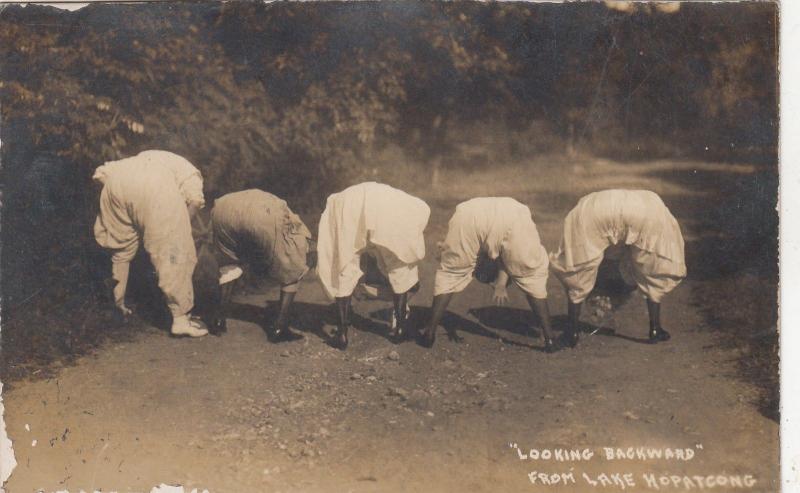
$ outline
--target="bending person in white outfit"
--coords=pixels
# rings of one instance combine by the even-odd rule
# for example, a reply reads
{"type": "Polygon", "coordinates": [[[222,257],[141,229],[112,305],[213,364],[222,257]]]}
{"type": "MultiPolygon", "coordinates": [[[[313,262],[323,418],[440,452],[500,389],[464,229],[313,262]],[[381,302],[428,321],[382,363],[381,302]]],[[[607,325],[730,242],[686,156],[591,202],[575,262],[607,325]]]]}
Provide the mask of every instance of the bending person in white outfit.
{"type": "Polygon", "coordinates": [[[189,313],[193,306],[192,274],[197,261],[189,216],[204,205],[202,175],[188,160],[167,151],[149,150],[129,158],[105,163],[96,169],[93,179],[103,187],[100,196],[100,209],[93,228],[96,240],[102,247],[112,250],[112,276],[115,281],[114,296],[116,305],[125,317],[132,311],[124,304],[130,265],[136,253],[141,239],[157,272],[159,287],[165,296],[173,318],[171,330],[173,335],[199,337],[207,334],[207,330],[198,322],[190,320],[189,313]]]}
{"type": "MultiPolygon", "coordinates": [[[[549,353],[555,351],[548,308],[546,285],[548,274],[548,258],[528,207],[510,198],[489,197],[472,199],[458,205],[449,223],[447,236],[442,246],[441,261],[435,277],[434,296],[431,321],[421,335],[421,344],[430,347],[434,343],[436,329],[453,295],[464,290],[471,281],[480,258],[496,261],[498,273],[490,277],[495,278],[495,302],[501,304],[506,300],[505,287],[509,278],[524,292],[530,307],[540,318],[544,334],[545,348],[549,353]]],[[[453,334],[451,338],[460,339],[453,334]]]]}
{"type": "Polygon", "coordinates": [[[569,213],[564,222],[563,234],[558,252],[551,255],[551,270],[567,289],[569,326],[565,335],[569,345],[574,347],[578,341],[578,326],[581,305],[595,286],[599,267],[605,256],[620,258],[620,272],[627,284],[636,285],[647,301],[649,317],[649,342],[667,341],[671,335],[660,326],[660,304],[662,297],[676,287],[686,275],[684,255],[684,242],[678,223],[658,195],[647,190],[606,190],[586,195],[569,213]]]}
{"type": "Polygon", "coordinates": [[[317,249],[318,259],[318,274],[323,287],[328,296],[336,300],[338,311],[338,327],[333,344],[344,350],[347,346],[352,294],[364,274],[361,268],[361,255],[368,254],[375,258],[379,270],[388,280],[393,293],[394,309],[397,327],[392,336],[400,338],[404,337],[408,308],[408,294],[419,282],[418,265],[425,257],[425,246],[423,232],[429,219],[430,209],[424,201],[387,185],[368,182],[352,186],[328,197],[326,207],[320,219],[317,249]]]}

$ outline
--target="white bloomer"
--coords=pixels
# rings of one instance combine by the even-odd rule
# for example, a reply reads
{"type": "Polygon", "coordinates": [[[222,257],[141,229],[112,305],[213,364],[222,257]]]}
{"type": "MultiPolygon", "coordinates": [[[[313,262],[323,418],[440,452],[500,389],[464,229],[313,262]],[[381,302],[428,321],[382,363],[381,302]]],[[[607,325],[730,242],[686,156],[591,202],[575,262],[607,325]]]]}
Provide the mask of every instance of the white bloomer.
{"type": "Polygon", "coordinates": [[[664,295],[676,287],[686,275],[683,238],[678,223],[658,195],[652,192],[643,190],[607,190],[590,194],[582,198],[566,217],[559,250],[551,256],[551,268],[554,274],[567,288],[570,300],[574,303],[583,302],[594,287],[600,263],[614,249],[620,261],[620,272],[627,283],[637,286],[641,293],[653,302],[660,302],[664,295]]]}
{"type": "Polygon", "coordinates": [[[513,282],[524,292],[539,300],[547,298],[546,284],[548,275],[548,256],[542,244],[529,208],[513,199],[504,197],[489,197],[472,199],[458,205],[449,223],[446,240],[440,245],[441,253],[440,265],[436,273],[434,291],[435,295],[460,292],[470,283],[477,264],[479,254],[483,252],[492,260],[500,258],[513,282]]]}
{"type": "Polygon", "coordinates": [[[424,201],[387,185],[368,182],[352,186],[328,197],[326,207],[320,219],[317,248],[318,262],[317,271],[324,290],[330,298],[350,296],[364,274],[360,266],[361,255],[369,253],[376,258],[380,271],[387,277],[394,293],[405,293],[419,281],[418,264],[425,258],[425,245],[423,233],[430,215],[430,209],[424,201]]]}

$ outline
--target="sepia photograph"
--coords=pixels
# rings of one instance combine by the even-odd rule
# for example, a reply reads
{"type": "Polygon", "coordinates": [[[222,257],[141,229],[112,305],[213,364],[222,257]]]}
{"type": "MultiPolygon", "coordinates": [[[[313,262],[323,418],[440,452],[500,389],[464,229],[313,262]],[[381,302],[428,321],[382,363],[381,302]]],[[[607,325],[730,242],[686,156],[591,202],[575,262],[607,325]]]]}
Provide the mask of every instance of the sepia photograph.
{"type": "Polygon", "coordinates": [[[783,19],[778,1],[367,1],[0,2],[0,491],[20,492],[697,492],[779,492],[781,485],[781,391],[779,310],[779,40],[783,19]]]}

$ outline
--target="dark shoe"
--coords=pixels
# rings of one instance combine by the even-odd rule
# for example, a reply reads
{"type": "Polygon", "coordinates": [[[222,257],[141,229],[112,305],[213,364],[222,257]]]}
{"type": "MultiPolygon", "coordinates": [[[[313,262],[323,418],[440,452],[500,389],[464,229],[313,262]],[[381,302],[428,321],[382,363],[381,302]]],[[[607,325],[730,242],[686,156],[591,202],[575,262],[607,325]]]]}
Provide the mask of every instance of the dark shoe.
{"type": "Polygon", "coordinates": [[[395,327],[390,329],[390,337],[397,341],[401,341],[405,340],[408,334],[404,325],[404,323],[399,323],[395,327]]]}
{"type": "Polygon", "coordinates": [[[407,325],[409,321],[411,311],[411,307],[407,305],[406,309],[405,316],[402,320],[398,321],[393,310],[390,315],[390,336],[397,341],[403,341],[409,336],[409,332],[407,329],[407,325]]]}
{"type": "Polygon", "coordinates": [[[544,343],[544,351],[549,354],[551,354],[557,352],[560,348],[560,346],[555,343],[552,338],[545,338],[544,343]]]}
{"type": "Polygon", "coordinates": [[[209,331],[212,335],[219,336],[227,331],[227,326],[225,318],[219,318],[214,321],[210,326],[209,331]]]}
{"type": "Polygon", "coordinates": [[[111,314],[112,323],[116,327],[122,327],[128,325],[131,321],[132,316],[126,315],[115,309],[111,314]]]}
{"type": "Polygon", "coordinates": [[[567,331],[562,334],[563,343],[566,347],[575,348],[579,341],[579,335],[577,332],[567,331]]]}
{"type": "Polygon", "coordinates": [[[464,342],[464,338],[458,335],[456,331],[452,330],[453,331],[447,331],[448,337],[448,339],[452,342],[456,343],[460,343],[464,342]]]}
{"type": "Polygon", "coordinates": [[[651,329],[649,333],[649,343],[654,344],[660,342],[664,342],[670,340],[671,336],[668,332],[661,328],[651,329]]]}
{"type": "Polygon", "coordinates": [[[348,343],[348,336],[347,334],[348,330],[346,327],[343,329],[337,329],[336,333],[334,334],[331,342],[332,346],[338,349],[342,350],[346,350],[348,343]]]}
{"type": "Polygon", "coordinates": [[[273,343],[288,342],[295,341],[303,338],[303,336],[295,333],[291,331],[288,327],[284,327],[278,328],[273,326],[268,329],[267,333],[267,337],[269,341],[273,343]]]}
{"type": "Polygon", "coordinates": [[[435,341],[435,329],[432,330],[428,329],[424,329],[419,335],[418,340],[418,344],[426,348],[430,348],[434,345],[435,341]]]}

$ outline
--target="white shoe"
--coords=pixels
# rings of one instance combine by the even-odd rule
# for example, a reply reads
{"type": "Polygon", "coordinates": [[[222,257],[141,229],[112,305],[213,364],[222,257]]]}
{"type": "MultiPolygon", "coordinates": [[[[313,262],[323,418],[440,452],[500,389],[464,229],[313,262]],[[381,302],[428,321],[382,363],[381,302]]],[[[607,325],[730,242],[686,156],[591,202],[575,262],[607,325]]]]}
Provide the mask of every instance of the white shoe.
{"type": "Polygon", "coordinates": [[[171,334],[174,336],[202,337],[208,334],[208,329],[204,327],[202,323],[197,321],[191,321],[187,323],[175,324],[174,323],[171,329],[171,334]]]}
{"type": "Polygon", "coordinates": [[[219,284],[223,285],[233,281],[241,277],[243,273],[242,268],[237,265],[227,265],[219,268],[220,276],[219,284]]]}

